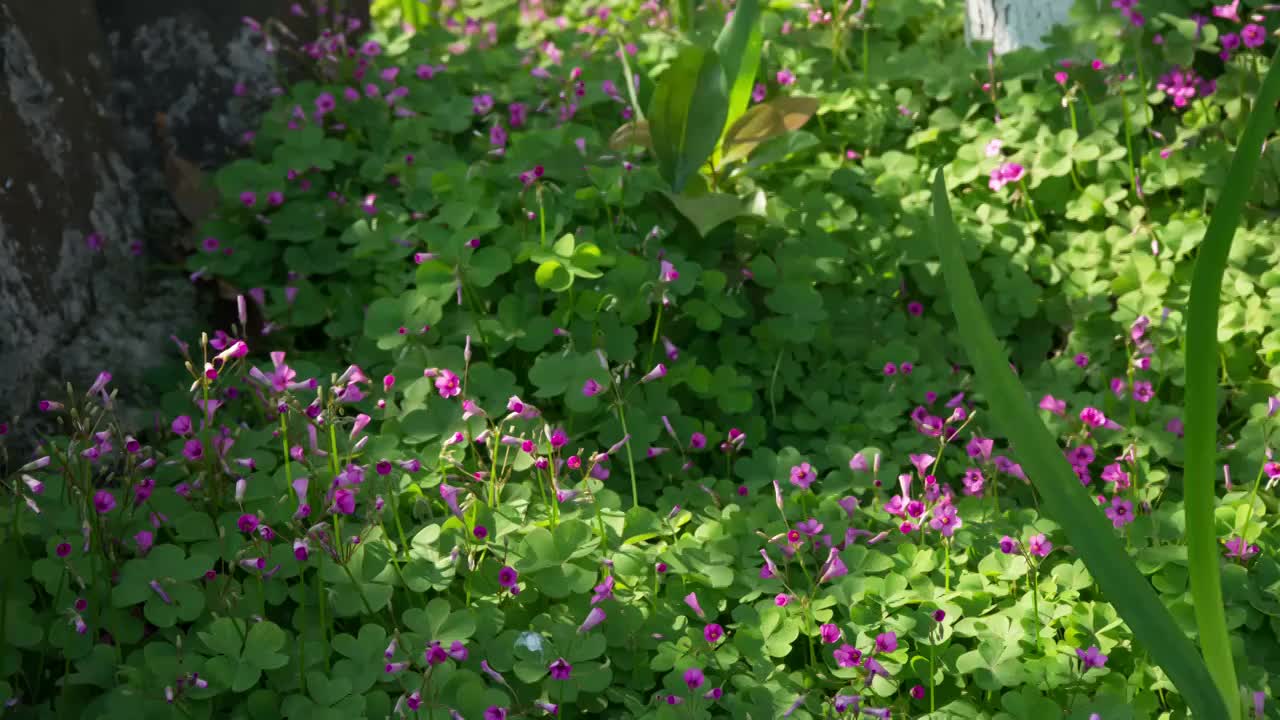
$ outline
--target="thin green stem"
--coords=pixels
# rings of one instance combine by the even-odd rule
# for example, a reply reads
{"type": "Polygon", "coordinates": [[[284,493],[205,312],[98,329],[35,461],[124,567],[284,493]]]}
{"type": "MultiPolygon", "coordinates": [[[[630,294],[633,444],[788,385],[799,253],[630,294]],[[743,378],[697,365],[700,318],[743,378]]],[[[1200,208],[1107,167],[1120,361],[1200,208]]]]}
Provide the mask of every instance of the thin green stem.
{"type": "Polygon", "coordinates": [[[619,397],[616,407],[622,430],[625,438],[625,450],[626,450],[631,487],[632,497],[632,508],[638,507],[638,492],[634,467],[634,462],[630,439],[624,411],[622,398],[619,397]]]}

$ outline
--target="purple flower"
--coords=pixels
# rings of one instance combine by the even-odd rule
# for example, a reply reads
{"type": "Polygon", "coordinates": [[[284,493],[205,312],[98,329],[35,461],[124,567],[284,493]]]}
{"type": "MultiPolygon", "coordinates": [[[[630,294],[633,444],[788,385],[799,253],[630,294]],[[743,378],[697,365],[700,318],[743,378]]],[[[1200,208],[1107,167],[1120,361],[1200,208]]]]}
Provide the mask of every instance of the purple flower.
{"type": "Polygon", "coordinates": [[[790,596],[784,593],[780,593],[774,597],[775,606],[780,607],[784,607],[789,604],[791,599],[790,596]]]}
{"type": "Polygon", "coordinates": [[[1019,548],[1019,544],[1017,540],[1010,536],[1004,535],[999,542],[999,547],[1003,553],[1011,555],[1017,553],[1019,548]]]}
{"type": "Polygon", "coordinates": [[[258,518],[255,514],[241,514],[237,521],[237,528],[243,533],[252,533],[258,526],[260,522],[258,518]]]}
{"type": "Polygon", "coordinates": [[[584,384],[581,391],[584,396],[591,397],[601,393],[602,387],[595,379],[587,379],[584,384]]]}
{"type": "Polygon", "coordinates": [[[572,666],[563,658],[558,658],[548,666],[551,678],[558,680],[568,680],[572,671],[572,666]]]}
{"type": "Polygon", "coordinates": [[[474,113],[478,115],[483,115],[489,112],[494,106],[494,100],[492,96],[487,94],[484,94],[473,97],[472,101],[474,113]]]}
{"type": "Polygon", "coordinates": [[[988,461],[994,448],[994,440],[987,438],[983,438],[979,436],[974,436],[966,446],[966,452],[969,458],[974,458],[981,457],[984,461],[988,461]]]}
{"type": "Polygon", "coordinates": [[[578,629],[578,633],[584,633],[589,631],[604,621],[607,617],[604,610],[594,606],[588,613],[584,621],[578,629]]]}
{"type": "Polygon", "coordinates": [[[105,514],[111,512],[116,506],[116,501],[112,493],[106,490],[98,490],[93,497],[93,504],[96,511],[100,514],[105,514]]]}
{"type": "Polygon", "coordinates": [[[1108,658],[1106,655],[1101,654],[1099,648],[1095,646],[1090,646],[1087,650],[1077,649],[1075,651],[1085,670],[1092,668],[1103,668],[1108,658]]]}
{"type": "Polygon", "coordinates": [[[776,72],[776,80],[779,85],[785,87],[794,84],[795,80],[794,74],[789,69],[784,69],[776,72]]]}
{"type": "Polygon", "coordinates": [[[796,524],[795,529],[800,532],[811,537],[816,535],[822,531],[825,526],[815,518],[810,518],[796,524]]]}
{"type": "Polygon", "coordinates": [[[842,638],[842,632],[837,625],[830,623],[825,623],[820,628],[820,633],[821,641],[825,644],[833,644],[842,638]]]}
{"type": "Polygon", "coordinates": [[[496,706],[491,706],[484,711],[483,718],[485,720],[507,720],[508,714],[508,709],[496,706]]]}
{"type": "Polygon", "coordinates": [[[518,572],[513,568],[509,566],[504,566],[499,570],[498,579],[500,586],[509,590],[516,587],[518,580],[518,572]]]}
{"type": "Polygon", "coordinates": [[[185,442],[182,453],[189,461],[195,462],[200,460],[204,456],[203,446],[200,440],[194,438],[185,442]]]}
{"type": "Polygon", "coordinates": [[[1105,515],[1112,520],[1114,528],[1120,528],[1128,524],[1133,521],[1133,507],[1132,503],[1117,496],[1113,498],[1111,504],[1105,511],[1105,515]]]}
{"type": "Polygon", "coordinates": [[[683,677],[685,683],[691,691],[695,691],[701,687],[705,681],[705,677],[703,671],[697,668],[690,668],[684,672],[683,677]]]}
{"type": "Polygon", "coordinates": [[[333,503],[333,509],[338,512],[345,515],[350,515],[354,513],[355,509],[355,491],[349,488],[340,488],[334,492],[333,503]]]}

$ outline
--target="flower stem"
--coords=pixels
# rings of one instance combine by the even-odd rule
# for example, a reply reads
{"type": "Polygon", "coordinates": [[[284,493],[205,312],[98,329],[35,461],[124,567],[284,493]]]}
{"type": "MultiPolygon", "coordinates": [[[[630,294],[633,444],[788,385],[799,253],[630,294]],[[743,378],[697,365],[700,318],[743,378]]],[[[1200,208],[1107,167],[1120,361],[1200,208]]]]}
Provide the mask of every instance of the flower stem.
{"type": "Polygon", "coordinates": [[[626,449],[632,496],[632,508],[638,507],[638,493],[634,468],[634,460],[625,415],[621,398],[620,397],[617,406],[617,412],[623,433],[626,438],[625,445],[626,449]]]}

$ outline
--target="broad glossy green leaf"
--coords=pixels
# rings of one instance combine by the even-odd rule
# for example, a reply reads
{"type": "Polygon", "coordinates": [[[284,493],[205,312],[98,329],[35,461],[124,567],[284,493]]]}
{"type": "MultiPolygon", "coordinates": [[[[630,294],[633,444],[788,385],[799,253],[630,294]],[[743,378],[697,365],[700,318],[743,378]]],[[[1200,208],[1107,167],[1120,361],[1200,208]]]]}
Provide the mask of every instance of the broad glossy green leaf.
{"type": "Polygon", "coordinates": [[[1196,260],[1190,292],[1186,341],[1185,452],[1184,494],[1186,502],[1188,556],[1191,588],[1202,651],[1234,720],[1241,716],[1238,688],[1223,605],[1218,543],[1214,518],[1218,421],[1218,326],[1223,277],[1236,228],[1251,190],[1264,141],[1275,125],[1275,106],[1280,95],[1280,53],[1273,59],[1241,137],[1196,260]]]}
{"type": "Polygon", "coordinates": [[[694,197],[663,192],[664,196],[668,198],[680,213],[692,223],[700,235],[704,237],[716,227],[737,217],[750,214],[749,210],[737,196],[723,193],[710,193],[694,197]]]}
{"type": "Polygon", "coordinates": [[[760,60],[762,41],[759,0],[740,0],[734,8],[732,18],[723,29],[714,46],[716,53],[720,56],[729,90],[728,111],[725,124],[733,123],[747,108],[760,60]]]}
{"type": "Polygon", "coordinates": [[[1227,718],[1226,707],[1204,662],[1126,553],[1124,547],[1073,472],[1058,445],[1037,414],[1025,390],[1010,368],[1008,360],[990,325],[962,253],[959,236],[948,201],[944,174],[940,168],[934,179],[933,196],[934,241],[941,261],[947,293],[977,379],[990,404],[994,423],[1018,450],[1018,458],[1043,498],[1046,513],[1058,522],[1106,596],[1157,664],[1168,674],[1198,718],[1227,718]]]}
{"type": "Polygon", "coordinates": [[[727,98],[724,71],[716,52],[694,46],[686,46],[658,82],[649,111],[650,133],[662,176],[670,183],[673,191],[680,192],[712,153],[718,143],[727,113],[727,98]]]}
{"type": "Polygon", "coordinates": [[[809,120],[818,109],[819,103],[817,99],[808,97],[783,97],[756,105],[736,120],[726,132],[723,144],[722,163],[729,163],[744,159],[759,145],[769,140],[800,128],[809,120]]]}

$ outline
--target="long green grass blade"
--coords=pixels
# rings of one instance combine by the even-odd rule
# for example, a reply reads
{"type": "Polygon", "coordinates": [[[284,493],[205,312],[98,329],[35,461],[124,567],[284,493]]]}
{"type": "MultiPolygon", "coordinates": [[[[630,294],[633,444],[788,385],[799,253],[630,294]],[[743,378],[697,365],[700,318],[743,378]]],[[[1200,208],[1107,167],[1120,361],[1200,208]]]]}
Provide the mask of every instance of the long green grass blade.
{"type": "Polygon", "coordinates": [[[1063,453],[1034,410],[1029,396],[1009,367],[1008,360],[992,331],[963,257],[958,233],[949,205],[942,169],[935,176],[933,192],[934,236],[952,308],[980,386],[987,398],[995,424],[1016,449],[1017,458],[1041,495],[1046,512],[1059,523],[1105,595],[1153,659],[1167,673],[1198,718],[1226,718],[1226,705],[1203,661],[1128,556],[1111,527],[1070,468],[1063,453]]]}
{"type": "Polygon", "coordinates": [[[725,121],[725,129],[732,125],[746,110],[760,62],[762,43],[759,0],[739,0],[734,7],[733,17],[721,32],[714,46],[722,61],[729,90],[728,114],[725,121]]]}
{"type": "Polygon", "coordinates": [[[1218,541],[1214,523],[1218,393],[1218,347],[1217,334],[1222,281],[1235,231],[1251,189],[1263,142],[1275,125],[1275,105],[1280,96],[1280,52],[1272,60],[1237,148],[1196,260],[1189,299],[1186,342],[1185,447],[1184,489],[1190,582],[1202,653],[1222,694],[1227,698],[1233,720],[1241,717],[1239,693],[1223,606],[1218,541]]]}

